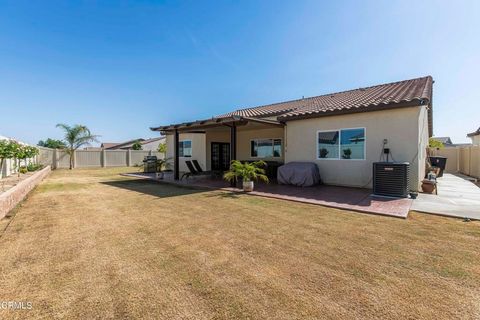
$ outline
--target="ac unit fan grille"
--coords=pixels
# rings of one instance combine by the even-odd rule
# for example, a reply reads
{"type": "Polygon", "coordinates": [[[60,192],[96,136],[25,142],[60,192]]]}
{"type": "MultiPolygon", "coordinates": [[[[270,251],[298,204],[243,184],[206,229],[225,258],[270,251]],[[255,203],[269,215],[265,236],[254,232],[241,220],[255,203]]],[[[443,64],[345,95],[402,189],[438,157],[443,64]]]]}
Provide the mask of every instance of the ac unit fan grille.
{"type": "Polygon", "coordinates": [[[373,190],[375,195],[398,197],[408,197],[409,175],[409,163],[392,163],[378,162],[373,164],[373,190]]]}

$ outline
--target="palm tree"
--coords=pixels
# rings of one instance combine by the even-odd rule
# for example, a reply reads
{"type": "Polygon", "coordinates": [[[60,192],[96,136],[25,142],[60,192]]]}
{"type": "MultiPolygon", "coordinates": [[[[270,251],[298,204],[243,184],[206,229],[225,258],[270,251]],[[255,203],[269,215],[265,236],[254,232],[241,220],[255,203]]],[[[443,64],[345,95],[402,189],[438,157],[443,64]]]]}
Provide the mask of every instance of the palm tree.
{"type": "Polygon", "coordinates": [[[57,124],[56,128],[61,128],[64,132],[64,140],[67,146],[65,149],[70,157],[70,169],[72,169],[74,165],[74,161],[75,151],[82,146],[88,145],[92,142],[97,142],[97,135],[92,135],[90,131],[86,126],[82,125],[77,125],[71,126],[64,124],[57,124]]]}

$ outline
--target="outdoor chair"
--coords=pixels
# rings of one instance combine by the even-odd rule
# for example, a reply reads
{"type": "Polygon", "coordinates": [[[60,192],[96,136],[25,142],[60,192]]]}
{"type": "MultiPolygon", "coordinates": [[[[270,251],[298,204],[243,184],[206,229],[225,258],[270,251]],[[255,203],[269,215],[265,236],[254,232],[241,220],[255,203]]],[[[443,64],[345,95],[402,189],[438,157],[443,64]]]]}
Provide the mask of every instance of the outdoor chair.
{"type": "Polygon", "coordinates": [[[211,175],[211,177],[215,179],[223,176],[223,172],[222,170],[218,170],[204,171],[201,167],[197,160],[192,160],[192,162],[195,168],[198,172],[203,174],[206,175],[211,175]]]}
{"type": "Polygon", "coordinates": [[[193,160],[191,161],[194,167],[197,172],[202,173],[204,172],[197,160],[193,160]]]}
{"type": "Polygon", "coordinates": [[[190,172],[186,172],[182,175],[180,180],[182,180],[184,177],[188,179],[189,177],[194,176],[202,176],[211,174],[211,172],[209,172],[203,171],[199,164],[197,160],[189,161],[188,159],[185,163],[189,171],[190,172]],[[193,165],[192,163],[193,161],[193,165]],[[195,164],[196,162],[196,166],[195,164]]]}

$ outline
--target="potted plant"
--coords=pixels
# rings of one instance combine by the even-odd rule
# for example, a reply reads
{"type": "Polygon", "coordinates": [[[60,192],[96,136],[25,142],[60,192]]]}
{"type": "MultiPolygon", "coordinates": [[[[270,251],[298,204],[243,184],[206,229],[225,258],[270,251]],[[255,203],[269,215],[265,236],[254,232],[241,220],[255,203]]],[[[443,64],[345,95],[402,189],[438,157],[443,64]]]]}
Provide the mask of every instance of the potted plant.
{"type": "Polygon", "coordinates": [[[157,160],[157,164],[156,175],[157,179],[163,179],[165,171],[169,171],[168,170],[170,163],[168,162],[172,159],[169,158],[162,158],[164,159],[159,159],[157,160]]]}
{"type": "Polygon", "coordinates": [[[264,161],[246,162],[243,163],[237,160],[232,160],[230,168],[224,175],[224,179],[228,181],[235,181],[239,178],[242,178],[243,190],[247,192],[253,191],[254,185],[254,180],[262,180],[267,183],[269,182],[269,178],[265,175],[265,171],[262,167],[266,167],[266,163],[264,161]]]}

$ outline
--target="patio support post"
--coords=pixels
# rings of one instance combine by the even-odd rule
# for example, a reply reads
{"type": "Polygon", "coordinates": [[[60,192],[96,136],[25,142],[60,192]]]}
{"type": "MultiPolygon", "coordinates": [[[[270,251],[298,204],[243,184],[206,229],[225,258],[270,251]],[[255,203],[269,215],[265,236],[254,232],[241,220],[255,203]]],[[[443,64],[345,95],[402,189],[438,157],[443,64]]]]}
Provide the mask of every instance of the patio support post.
{"type": "Polygon", "coordinates": [[[102,149],[101,154],[101,159],[102,167],[106,167],[107,166],[106,159],[106,150],[104,149],[102,149]]]}
{"type": "Polygon", "coordinates": [[[126,156],[127,158],[127,165],[128,167],[132,165],[131,162],[131,149],[128,149],[127,152],[126,156]]]}
{"type": "Polygon", "coordinates": [[[52,162],[52,167],[53,169],[57,169],[58,167],[58,149],[53,149],[52,162]]]}
{"type": "MultiPolygon", "coordinates": [[[[236,156],[237,134],[237,130],[235,124],[233,124],[230,128],[230,160],[236,160],[236,156]]],[[[231,183],[231,187],[236,187],[236,181],[232,180],[231,183]]]]}
{"type": "Polygon", "coordinates": [[[179,133],[177,129],[175,129],[174,134],[174,180],[179,180],[179,133]]]}

